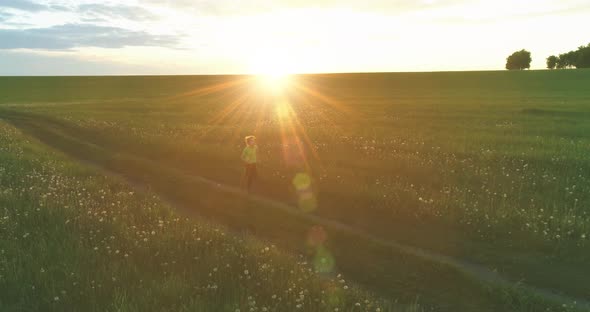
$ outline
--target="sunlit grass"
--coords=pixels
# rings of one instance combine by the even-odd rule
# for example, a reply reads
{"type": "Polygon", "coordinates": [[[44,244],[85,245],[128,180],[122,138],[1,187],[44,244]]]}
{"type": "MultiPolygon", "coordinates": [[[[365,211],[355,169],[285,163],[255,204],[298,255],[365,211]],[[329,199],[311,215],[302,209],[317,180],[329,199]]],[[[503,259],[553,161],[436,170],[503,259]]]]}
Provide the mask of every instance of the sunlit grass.
{"type": "MultiPolygon", "coordinates": [[[[256,191],[258,195],[300,207],[302,211],[349,224],[376,235],[484,264],[516,279],[584,297],[588,290],[582,277],[588,272],[590,216],[586,208],[590,202],[588,157],[590,153],[587,99],[588,72],[520,73],[470,73],[314,76],[291,82],[289,90],[277,96],[254,78],[246,85],[227,78],[204,84],[205,78],[169,78],[156,83],[146,78],[140,84],[155,86],[170,80],[170,85],[125,92],[140,99],[127,102],[117,99],[70,105],[55,105],[59,100],[14,108],[40,113],[66,122],[65,132],[112,151],[129,153],[196,176],[203,176],[227,185],[234,185],[242,172],[238,158],[245,135],[254,134],[259,138],[262,180],[256,191]],[[311,192],[314,196],[311,207],[299,201],[311,192]],[[161,97],[171,100],[162,105],[161,97]]],[[[115,88],[104,82],[106,89],[96,89],[94,96],[103,96],[115,88]]],[[[371,262],[361,264],[369,273],[371,262]]],[[[7,98],[19,98],[6,91],[7,98]]],[[[344,260],[335,257],[336,266],[344,260]]]]}
{"type": "Polygon", "coordinates": [[[377,299],[358,289],[341,275],[321,275],[325,270],[316,269],[301,256],[289,256],[272,244],[256,240],[249,236],[228,233],[225,228],[180,216],[158,197],[149,193],[138,193],[120,180],[99,174],[95,171],[73,163],[23,136],[12,127],[0,122],[0,201],[3,205],[0,216],[0,310],[51,311],[77,310],[84,311],[130,310],[139,311],[289,311],[293,310],[312,311],[334,310],[347,311],[360,307],[372,311],[401,311],[385,301],[377,299]]]}

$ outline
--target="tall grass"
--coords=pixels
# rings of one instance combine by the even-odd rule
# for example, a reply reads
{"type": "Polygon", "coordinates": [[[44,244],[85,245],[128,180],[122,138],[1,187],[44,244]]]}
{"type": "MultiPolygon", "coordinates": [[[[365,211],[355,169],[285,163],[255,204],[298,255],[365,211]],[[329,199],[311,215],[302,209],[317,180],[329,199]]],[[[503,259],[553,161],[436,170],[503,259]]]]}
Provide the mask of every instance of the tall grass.
{"type": "MultiPolygon", "coordinates": [[[[495,72],[461,73],[324,75],[299,77],[301,83],[319,93],[322,98],[295,89],[279,100],[252,91],[249,86],[230,88],[214,94],[199,92],[205,86],[230,80],[237,77],[143,77],[25,78],[4,79],[3,102],[18,114],[12,122],[27,122],[97,146],[114,155],[126,154],[179,170],[189,175],[205,177],[224,185],[237,186],[242,169],[238,158],[245,135],[254,133],[259,138],[260,178],[255,194],[297,206],[300,194],[293,184],[293,178],[302,171],[312,177],[312,188],[317,204],[309,213],[345,223],[380,237],[424,248],[487,266],[516,280],[584,298],[590,290],[584,277],[590,273],[587,263],[590,258],[590,180],[590,136],[590,88],[590,71],[532,71],[520,73],[495,72]]],[[[370,267],[370,259],[361,264],[370,267]]]]}
{"type": "Polygon", "coordinates": [[[15,129],[3,123],[0,127],[0,272],[0,310],[5,311],[288,311],[292,310],[315,311],[404,311],[359,289],[341,275],[333,276],[319,274],[305,258],[286,255],[273,245],[258,241],[248,236],[228,233],[224,228],[180,216],[157,197],[148,192],[138,193],[117,178],[102,175],[91,169],[75,164],[23,136],[15,129]]]}

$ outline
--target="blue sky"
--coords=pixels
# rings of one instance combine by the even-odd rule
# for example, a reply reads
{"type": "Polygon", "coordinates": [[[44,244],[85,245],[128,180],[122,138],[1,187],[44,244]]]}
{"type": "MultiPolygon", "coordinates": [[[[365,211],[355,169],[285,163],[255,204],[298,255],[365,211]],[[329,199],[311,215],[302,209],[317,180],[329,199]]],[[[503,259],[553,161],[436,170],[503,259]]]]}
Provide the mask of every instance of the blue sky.
{"type": "Polygon", "coordinates": [[[590,0],[537,1],[501,0],[492,1],[440,0],[411,1],[407,0],[347,0],[245,1],[223,0],[127,0],[112,1],[82,0],[0,0],[0,75],[97,75],[120,74],[207,74],[230,73],[398,71],[477,70],[502,69],[507,55],[524,47],[533,53],[533,68],[544,68],[545,58],[590,43],[585,29],[590,29],[590,0]]]}

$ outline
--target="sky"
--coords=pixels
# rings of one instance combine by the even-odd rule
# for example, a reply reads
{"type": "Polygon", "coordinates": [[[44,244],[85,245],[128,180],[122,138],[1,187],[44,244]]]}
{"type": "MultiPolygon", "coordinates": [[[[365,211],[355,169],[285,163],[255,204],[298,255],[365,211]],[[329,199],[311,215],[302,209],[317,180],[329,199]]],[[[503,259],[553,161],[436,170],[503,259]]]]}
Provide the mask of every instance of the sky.
{"type": "Polygon", "coordinates": [[[514,51],[526,49],[532,52],[532,69],[544,69],[546,56],[566,52],[590,43],[590,0],[472,0],[223,0],[0,0],[0,75],[100,75],[284,73],[497,70],[504,69],[506,57],[514,51]]]}

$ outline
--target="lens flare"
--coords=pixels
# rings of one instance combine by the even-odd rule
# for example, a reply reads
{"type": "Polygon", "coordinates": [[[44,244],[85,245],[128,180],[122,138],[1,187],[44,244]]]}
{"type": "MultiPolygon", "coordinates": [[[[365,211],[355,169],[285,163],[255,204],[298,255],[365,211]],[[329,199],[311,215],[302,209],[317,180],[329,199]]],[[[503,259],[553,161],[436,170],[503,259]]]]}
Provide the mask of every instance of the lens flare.
{"type": "Polygon", "coordinates": [[[298,203],[300,210],[307,213],[313,211],[317,208],[317,200],[315,196],[311,190],[306,190],[308,191],[302,192],[300,193],[298,203]]]}
{"type": "Polygon", "coordinates": [[[292,183],[298,191],[305,190],[311,187],[311,177],[306,173],[297,173],[293,179],[292,183]]]}
{"type": "Polygon", "coordinates": [[[323,227],[319,226],[320,225],[315,225],[310,230],[309,229],[307,242],[309,246],[314,247],[318,247],[325,243],[326,239],[327,239],[327,235],[323,227]]]}
{"type": "Polygon", "coordinates": [[[298,205],[300,209],[304,212],[311,212],[317,208],[317,201],[313,191],[312,184],[312,180],[309,174],[305,173],[297,173],[293,179],[292,183],[297,193],[298,199],[298,205]]]}
{"type": "Polygon", "coordinates": [[[330,273],[334,270],[335,262],[334,258],[327,248],[320,246],[316,249],[316,253],[313,260],[313,263],[315,271],[321,273],[330,273]]]}

